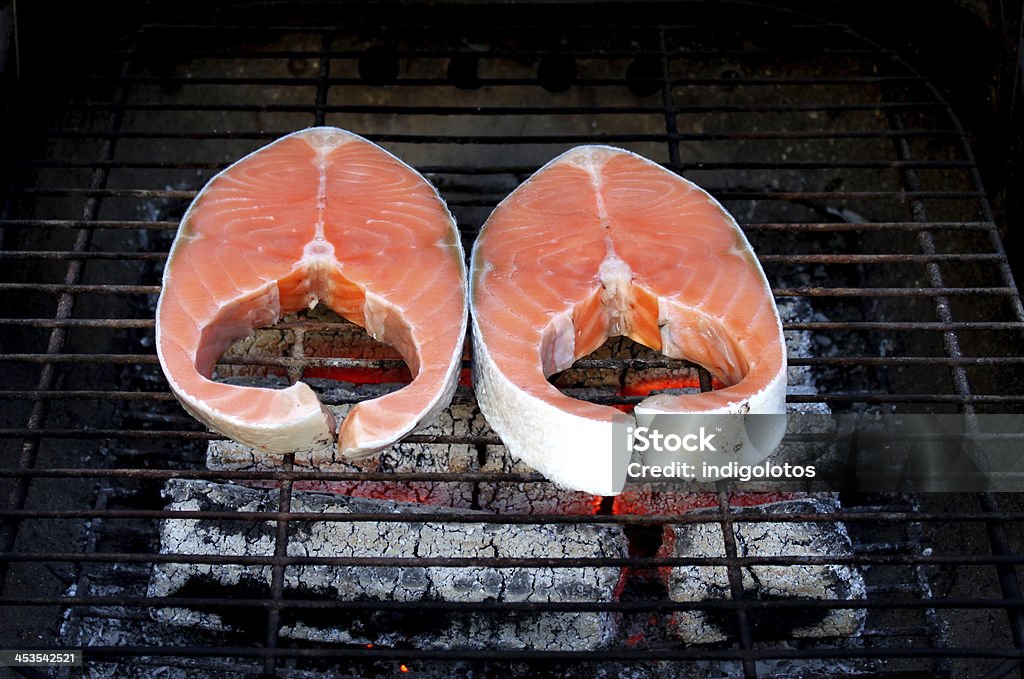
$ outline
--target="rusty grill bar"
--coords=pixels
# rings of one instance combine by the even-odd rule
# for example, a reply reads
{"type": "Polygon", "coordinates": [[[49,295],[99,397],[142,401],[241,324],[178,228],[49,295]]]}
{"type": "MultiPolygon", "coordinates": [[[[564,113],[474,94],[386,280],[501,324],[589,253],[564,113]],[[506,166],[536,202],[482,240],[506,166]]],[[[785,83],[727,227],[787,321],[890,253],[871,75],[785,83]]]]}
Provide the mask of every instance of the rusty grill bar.
{"type": "MultiPolygon", "coordinates": [[[[293,526],[314,522],[381,523],[379,513],[328,514],[292,511],[293,485],[305,481],[344,481],[548,484],[540,475],[524,472],[328,472],[299,470],[290,455],[277,471],[206,469],[204,446],[219,439],[184,415],[162,381],[151,346],[157,277],[182,209],[211,175],[244,152],[298,127],[325,123],[348,127],[394,150],[435,181],[455,212],[467,247],[495,202],[559,150],[578,143],[613,143],[637,150],[705,186],[734,212],[757,250],[777,297],[806,300],[818,314],[785,321],[784,329],[851,346],[827,355],[792,356],[791,365],[830,373],[819,393],[790,393],[788,402],[884,412],[1022,412],[1024,313],[964,129],[932,84],[892,53],[839,26],[748,4],[735,6],[724,29],[722,10],[694,1],[687,23],[667,23],[665,6],[637,8],[630,28],[600,21],[564,28],[525,8],[511,22],[482,23],[478,7],[434,8],[428,35],[414,17],[336,15],[329,5],[300,4],[295,25],[280,25],[272,4],[248,17],[197,17],[147,24],[82,76],[60,111],[19,111],[31,124],[15,158],[0,220],[0,326],[7,342],[1,350],[0,477],[8,501],[0,511],[0,604],[9,614],[65,609],[65,638],[97,619],[145,620],[153,608],[212,607],[265,612],[266,626],[256,640],[215,634],[160,648],[134,642],[91,646],[89,660],[288,677],[334,665],[382,677],[405,665],[478,669],[484,676],[511,661],[560,677],[573,664],[611,663],[688,673],[703,662],[721,661],[735,677],[774,676],[777,661],[849,660],[847,675],[901,676],[924,665],[936,676],[1010,676],[1023,661],[1020,577],[1023,514],[1015,497],[1004,510],[991,495],[949,503],[905,497],[844,498],[844,508],[825,514],[739,515],[720,491],[717,511],[701,514],[612,515],[605,504],[593,515],[515,512],[463,515],[440,512],[387,515],[387,523],[609,525],[720,524],[726,547],[722,557],[534,558],[421,557],[416,566],[552,567],[717,565],[727,568],[733,600],[562,602],[337,601],[285,596],[284,570],[298,564],[403,566],[405,557],[300,557],[286,553],[293,526]],[[384,648],[297,643],[280,637],[282,616],[288,611],[449,613],[535,611],[611,611],[637,615],[691,610],[720,611],[738,621],[735,641],[714,646],[612,647],[590,651],[384,648]],[[869,571],[906,567],[904,580],[870,579],[866,600],[775,601],[744,597],[739,568],[755,564],[853,564],[869,571]],[[108,595],[98,585],[120,568],[128,579],[157,563],[265,565],[273,571],[266,597],[108,595]],[[274,524],[274,551],[266,556],[164,554],[155,545],[159,520],[175,518],[274,524]],[[856,549],[848,556],[738,556],[732,525],[765,522],[846,522],[856,549]],[[274,512],[165,511],[157,491],[170,479],[276,483],[280,491],[274,512]],[[794,609],[866,609],[869,624],[860,638],[765,642],[752,631],[751,617],[794,609]],[[948,634],[963,611],[987,611],[1001,620],[984,644],[948,634]],[[950,525],[983,536],[983,553],[929,547],[950,525]],[[382,44],[402,71],[381,83],[358,72],[382,44]],[[947,577],[985,580],[971,596],[934,593],[932,581],[947,577]],[[444,62],[469,56],[485,71],[471,79],[446,75],[444,62]],[[537,70],[551,59],[573,60],[577,73],[552,81],[537,70]],[[27,570],[42,565],[59,584],[32,590],[27,570]],[[631,76],[627,67],[646,58],[661,64],[651,74],[631,76]],[[482,125],[522,125],[529,133],[475,132],[482,125]],[[600,103],[573,103],[579,92],[600,103]],[[523,50],[495,46],[522,41],[523,50]],[[224,46],[204,46],[216,34],[224,46]]],[[[226,357],[220,365],[280,368],[295,380],[308,368],[395,368],[399,360],[305,356],[300,343],[289,356],[226,357]]],[[[484,456],[501,444],[495,436],[416,434],[407,442],[471,445],[484,456]]],[[[686,365],[661,359],[588,358],[577,367],[624,370],[686,365]]],[[[314,319],[281,323],[300,334],[332,327],[314,319]]],[[[604,392],[591,401],[632,405],[643,398],[604,392]]],[[[378,392],[331,399],[349,404],[378,392]]]]}

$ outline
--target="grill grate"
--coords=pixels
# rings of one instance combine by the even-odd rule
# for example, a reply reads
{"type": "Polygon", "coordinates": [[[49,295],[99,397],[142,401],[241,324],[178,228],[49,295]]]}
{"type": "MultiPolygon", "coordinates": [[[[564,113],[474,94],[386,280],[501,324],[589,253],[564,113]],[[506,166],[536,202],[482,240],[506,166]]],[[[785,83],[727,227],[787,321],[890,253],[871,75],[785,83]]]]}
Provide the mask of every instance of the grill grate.
{"type": "MultiPolygon", "coordinates": [[[[83,74],[60,110],[25,111],[34,126],[20,145],[0,219],[0,325],[2,486],[8,502],[0,512],[0,603],[25,629],[42,630],[64,616],[53,642],[90,644],[89,661],[105,667],[172,667],[231,677],[240,673],[301,677],[334,667],[363,676],[391,675],[401,666],[442,676],[525,667],[554,676],[591,676],[598,662],[630,676],[812,676],[828,664],[830,676],[904,676],[922,669],[939,676],[1004,676],[1024,659],[1019,574],[1023,510],[1017,497],[845,497],[836,512],[739,517],[723,491],[716,511],[699,514],[612,515],[605,502],[595,515],[515,511],[466,515],[438,512],[388,515],[387,523],[608,525],[639,529],[654,524],[719,524],[726,550],[720,557],[419,558],[415,565],[464,567],[721,566],[729,571],[733,600],[548,602],[338,601],[286,594],[287,569],[304,564],[398,567],[407,557],[322,557],[289,555],[287,542],[298,526],[327,522],[375,523],[379,513],[324,514],[293,511],[293,485],[315,481],[494,485],[550,486],[532,472],[483,466],[502,451],[494,434],[426,433],[407,437],[410,444],[472,446],[482,463],[469,471],[308,471],[289,455],[279,469],[207,469],[205,446],[221,437],[197,429],[168,393],[153,353],[153,313],[162,263],[182,209],[214,171],[277,136],[314,123],[346,127],[384,145],[425,173],[440,189],[458,219],[467,247],[494,204],[549,158],[578,143],[611,143],[635,150],[705,186],[736,215],[759,255],[777,297],[808,305],[811,312],[785,320],[784,329],[811,337],[813,350],[790,360],[816,377],[817,393],[791,391],[788,402],[883,412],[1021,412],[1024,356],[1018,355],[1024,314],[965,132],[934,86],[898,57],[840,26],[745,3],[631,6],[629,28],[610,6],[570,29],[535,7],[407,9],[407,18],[382,9],[290,4],[287,25],[273,4],[147,24],[83,74]],[[603,650],[441,650],[296,642],[280,636],[283,620],[295,611],[345,615],[374,610],[437,615],[531,611],[607,611],[637,617],[690,609],[735,617],[737,640],[712,646],[617,641],[603,650]],[[863,568],[869,589],[865,600],[769,601],[744,597],[739,568],[755,564],[853,564],[863,568]],[[738,556],[732,525],[765,522],[845,522],[855,544],[851,556],[738,556]],[[160,553],[159,522],[169,518],[273,524],[273,550],[261,556],[160,553]],[[269,567],[269,590],[253,595],[149,596],[147,585],[153,564],[180,563],[269,567]],[[170,479],[201,479],[278,487],[276,507],[266,511],[166,511],[158,492],[170,479]],[[760,640],[751,620],[796,609],[866,608],[867,629],[856,639],[760,640]],[[232,609],[266,618],[256,637],[203,630],[169,631],[148,612],[171,607],[232,609]]],[[[299,317],[278,326],[300,338],[284,356],[226,356],[220,366],[278,370],[293,380],[314,369],[395,368],[394,359],[307,356],[301,338],[338,324],[299,317]]],[[[622,371],[682,365],[651,356],[586,358],[577,368],[622,371]]],[[[369,385],[359,393],[322,392],[334,405],[356,402],[388,387],[369,385]]],[[[611,391],[587,396],[599,403],[633,404],[642,399],[611,391]]],[[[473,397],[461,390],[455,402],[469,406],[473,397]]]]}

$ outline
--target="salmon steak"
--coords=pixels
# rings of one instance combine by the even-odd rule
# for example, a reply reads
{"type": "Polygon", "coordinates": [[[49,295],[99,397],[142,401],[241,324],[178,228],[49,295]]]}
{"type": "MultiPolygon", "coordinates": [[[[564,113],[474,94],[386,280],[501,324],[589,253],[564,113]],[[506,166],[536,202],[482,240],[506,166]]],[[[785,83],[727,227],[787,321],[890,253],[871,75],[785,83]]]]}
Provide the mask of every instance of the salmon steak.
{"type": "MultiPolygon", "coordinates": [[[[727,211],[700,187],[631,152],[604,146],[581,146],[552,160],[502,201],[485,223],[472,251],[470,296],[476,394],[482,412],[511,453],[562,487],[603,495],[621,492],[629,459],[614,444],[616,426],[626,429],[657,415],[785,413],[787,362],[781,323],[770,287],[747,239],[727,211]],[[703,366],[726,386],[706,393],[652,395],[638,404],[631,415],[615,408],[579,400],[564,394],[546,379],[596,350],[610,337],[624,335],[671,358],[684,359],[703,366]]],[[[744,434],[727,431],[718,438],[738,437],[744,440],[720,441],[719,450],[733,450],[742,459],[763,460],[766,451],[752,450],[744,434]]],[[[776,429],[772,449],[783,433],[776,429]]]]}
{"type": "Polygon", "coordinates": [[[351,132],[321,126],[292,133],[252,153],[218,174],[202,189],[184,215],[166,263],[156,317],[156,349],[169,386],[186,411],[214,430],[264,452],[283,453],[336,446],[343,455],[354,458],[371,455],[425,424],[450,403],[458,381],[467,324],[466,274],[463,250],[455,222],[437,191],[416,171],[386,151],[351,132]],[[401,389],[355,405],[340,427],[309,386],[299,381],[284,389],[237,386],[210,379],[219,358],[234,342],[294,312],[320,303],[365,329],[371,337],[395,348],[409,366],[414,379],[401,389]]]}

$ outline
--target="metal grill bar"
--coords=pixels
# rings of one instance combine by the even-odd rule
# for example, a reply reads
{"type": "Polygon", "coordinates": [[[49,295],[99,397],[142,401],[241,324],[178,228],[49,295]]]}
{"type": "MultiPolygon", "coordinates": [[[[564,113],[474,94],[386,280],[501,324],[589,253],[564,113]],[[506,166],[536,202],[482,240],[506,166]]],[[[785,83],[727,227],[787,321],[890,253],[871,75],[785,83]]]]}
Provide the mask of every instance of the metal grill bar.
{"type": "MultiPolygon", "coordinates": [[[[646,113],[661,114],[666,112],[676,114],[685,113],[812,112],[866,111],[942,109],[944,104],[933,101],[903,102],[863,102],[829,103],[809,101],[782,104],[716,105],[674,105],[669,107],[639,106],[459,106],[452,105],[438,106],[425,105],[411,110],[407,107],[379,104],[324,105],[324,113],[349,113],[410,114],[415,116],[456,115],[478,116],[540,114],[549,115],[612,115],[646,113]]],[[[131,102],[121,105],[115,101],[69,101],[67,107],[85,109],[103,109],[122,108],[126,110],[142,111],[279,112],[307,113],[308,107],[301,105],[260,103],[256,104],[229,104],[131,102]]]]}
{"type": "MultiPolygon", "coordinates": [[[[164,31],[169,32],[213,31],[259,31],[293,33],[323,33],[338,30],[337,25],[314,23],[287,23],[283,24],[261,23],[188,23],[184,22],[166,23],[156,21],[145,24],[138,29],[141,34],[164,31]]],[[[708,27],[704,24],[673,23],[660,16],[655,20],[639,15],[631,18],[631,25],[640,28],[668,29],[673,31],[690,30],[706,32],[708,27]]],[[[543,30],[552,31],[559,35],[564,34],[564,27],[555,20],[527,22],[506,17],[499,26],[504,31],[543,30]]],[[[849,30],[844,24],[816,20],[812,22],[794,21],[786,25],[786,29],[797,31],[823,31],[834,30],[845,33],[849,30]]],[[[469,21],[460,16],[461,21],[448,25],[440,25],[433,27],[439,31],[460,32],[467,29],[492,30],[496,27],[493,22],[469,21]]],[[[416,33],[423,28],[392,21],[381,21],[390,30],[416,33]]],[[[574,28],[607,30],[608,25],[581,20],[572,24],[574,28]]],[[[302,2],[297,5],[315,3],[302,2]]]]}
{"type": "MultiPolygon", "coordinates": [[[[470,55],[480,58],[537,58],[555,55],[599,59],[622,59],[649,56],[663,57],[668,60],[681,60],[685,58],[704,58],[710,56],[746,56],[759,59],[769,55],[860,56],[895,56],[891,50],[881,48],[867,49],[837,49],[811,50],[794,48],[735,50],[652,50],[648,49],[626,50],[603,49],[586,51],[554,48],[541,50],[527,49],[511,51],[503,50],[473,50],[470,55]]],[[[334,50],[326,54],[311,50],[273,50],[261,51],[196,49],[192,48],[168,48],[157,51],[142,48],[139,53],[144,56],[153,56],[183,58],[220,57],[228,59],[294,59],[298,58],[359,59],[365,55],[365,50],[334,50]]],[[[410,50],[396,49],[391,52],[397,58],[419,58],[450,59],[453,54],[451,50],[410,50]]],[[[114,55],[123,54],[125,50],[111,50],[108,54],[114,55]]]]}
{"type": "MultiPolygon", "coordinates": [[[[840,232],[851,231],[919,231],[923,230],[964,231],[993,231],[998,237],[998,228],[994,221],[936,222],[927,223],[907,222],[886,222],[865,223],[813,222],[788,223],[784,222],[760,223],[740,223],[744,231],[840,232]]],[[[77,220],[9,219],[4,222],[5,227],[22,228],[81,228],[131,230],[177,230],[178,222],[164,221],[101,220],[90,223],[77,220]]],[[[472,225],[468,225],[463,229],[463,233],[475,233],[477,229],[472,225]]]]}
{"type": "MultiPolygon", "coordinates": [[[[920,84],[926,82],[920,76],[906,75],[884,76],[802,77],[763,77],[695,78],[672,79],[669,84],[673,87],[690,86],[771,86],[784,85],[801,86],[874,85],[908,83],[920,84]]],[[[135,85],[158,84],[191,85],[249,85],[290,87],[315,86],[319,84],[317,78],[290,77],[252,77],[168,76],[146,75],[123,76],[111,74],[84,74],[82,80],[105,83],[130,83],[135,85]]],[[[389,83],[388,87],[437,86],[450,84],[447,78],[400,78],[389,83]]],[[[536,78],[483,78],[478,81],[483,87],[506,86],[536,86],[536,78]]],[[[624,84],[624,78],[578,78],[573,84],[580,87],[595,87],[624,84]]],[[[366,86],[366,81],[360,78],[332,78],[327,81],[330,86],[366,86]]]]}
{"type": "MultiPolygon", "coordinates": [[[[934,288],[898,287],[878,288],[818,287],[796,287],[794,288],[776,288],[772,291],[777,297],[918,297],[994,295],[1012,297],[1017,297],[1017,289],[1010,287],[956,287],[934,288]]],[[[28,291],[53,294],[70,293],[120,295],[158,295],[161,290],[158,285],[91,284],[45,283],[0,283],[0,291],[28,291]]]]}
{"type": "MultiPolygon", "coordinates": [[[[71,438],[94,439],[121,439],[132,438],[136,439],[197,440],[207,441],[224,440],[223,436],[209,432],[190,430],[108,429],[65,429],[55,428],[44,431],[28,429],[8,429],[0,429],[0,438],[71,438]]],[[[413,443],[497,445],[501,442],[497,438],[486,437],[435,435],[411,435],[402,442],[413,443]]]]}
{"type": "MultiPolygon", "coordinates": [[[[800,659],[822,659],[827,660],[865,658],[874,659],[897,658],[936,658],[951,657],[976,659],[1011,658],[1020,661],[1024,656],[1022,651],[997,647],[987,648],[895,648],[873,647],[852,649],[843,647],[787,649],[780,648],[722,649],[691,647],[656,649],[633,650],[611,649],[598,654],[572,651],[537,651],[459,650],[459,658],[466,660],[486,660],[521,661],[532,660],[586,662],[673,660],[800,659]]],[[[269,654],[287,658],[328,658],[372,660],[382,658],[393,658],[403,660],[431,660],[450,661],[452,652],[388,648],[357,649],[329,647],[315,649],[294,647],[271,649],[247,647],[176,647],[158,648],[143,646],[94,646],[87,651],[94,656],[113,657],[199,655],[231,657],[263,657],[269,654]]]]}
{"type": "Polygon", "coordinates": [[[738,568],[759,565],[796,566],[805,565],[948,565],[967,566],[1014,565],[1024,563],[1024,555],[960,555],[858,554],[851,556],[737,556],[592,558],[572,557],[532,558],[489,558],[484,561],[478,558],[404,557],[342,557],[219,555],[182,553],[168,554],[117,552],[82,553],[78,552],[0,552],[0,563],[97,563],[164,564],[169,563],[271,566],[303,565],[385,567],[480,567],[484,564],[489,568],[567,568],[612,567],[655,568],[681,566],[717,566],[738,568]]]}
{"type": "MultiPolygon", "coordinates": [[[[933,605],[927,605],[923,607],[923,612],[930,629],[939,632],[924,636],[931,648],[947,648],[946,635],[941,633],[944,629],[944,623],[939,616],[938,611],[940,607],[933,605]]],[[[924,600],[930,604],[935,600],[932,586],[928,572],[924,566],[918,565],[913,567],[914,576],[920,592],[925,594],[924,600]]],[[[917,544],[924,544],[922,523],[916,520],[908,525],[908,531],[917,544]]],[[[940,669],[946,674],[950,674],[950,659],[944,659],[940,661],[940,669]]],[[[911,498],[911,508],[916,517],[920,512],[919,504],[911,498]]]]}
{"type": "MultiPolygon", "coordinates": [[[[302,481],[317,480],[360,481],[416,481],[433,482],[478,481],[485,482],[506,481],[514,483],[545,482],[544,478],[537,474],[522,473],[468,472],[384,472],[380,473],[368,472],[353,473],[345,472],[284,472],[233,470],[213,470],[205,471],[190,469],[174,471],[146,469],[115,469],[99,470],[58,468],[54,470],[0,470],[0,477],[67,478],[95,478],[165,480],[178,478],[185,479],[236,480],[242,481],[273,480],[281,481],[290,479],[302,481]]],[[[436,441],[428,440],[427,443],[446,443],[451,441],[436,441]]],[[[998,516],[1013,516],[1004,512],[998,512],[998,516]]],[[[755,520],[744,517],[743,522],[755,520]]]]}
{"type": "MultiPolygon", "coordinates": [[[[798,130],[771,130],[766,131],[703,133],[649,134],[613,134],[609,133],[546,135],[521,135],[516,143],[570,145],[606,143],[685,141],[787,140],[794,139],[885,139],[898,136],[891,130],[842,130],[838,131],[798,130]]],[[[289,133],[285,130],[275,131],[193,131],[177,132],[168,130],[150,131],[129,130],[116,132],[97,130],[69,129],[47,130],[51,137],[72,139],[93,138],[199,140],[272,140],[289,133]]],[[[427,135],[367,132],[364,137],[377,143],[506,145],[508,138],[489,135],[427,135]]],[[[907,131],[906,136],[917,138],[956,137],[957,131],[953,129],[922,129],[907,131]]]]}
{"type": "MultiPolygon", "coordinates": [[[[943,323],[935,321],[891,322],[855,321],[819,321],[815,322],[791,322],[782,324],[785,330],[855,331],[859,330],[938,331],[954,330],[967,331],[1018,330],[1024,328],[1024,322],[1010,321],[970,321],[943,323]]],[[[96,319],[0,318],[0,325],[51,327],[57,326],[91,328],[132,329],[148,329],[154,326],[153,319],[96,319]]],[[[281,329],[300,327],[309,330],[323,330],[338,326],[335,324],[321,324],[313,322],[291,323],[284,322],[274,327],[281,329]]],[[[596,367],[601,366],[584,363],[583,366],[596,367]]]]}
{"type": "MultiPolygon", "coordinates": [[[[394,601],[327,601],[320,599],[292,599],[276,602],[267,599],[235,598],[168,597],[158,601],[145,597],[115,597],[89,596],[75,598],[75,607],[102,606],[158,607],[163,608],[220,605],[230,608],[302,609],[307,610],[326,609],[347,611],[388,610],[483,612],[517,611],[522,612],[567,611],[665,612],[708,609],[733,611],[741,609],[757,610],[816,609],[925,609],[929,608],[970,610],[1011,608],[1024,605],[1024,600],[962,598],[927,601],[907,598],[873,602],[865,600],[830,599],[792,600],[715,600],[704,602],[635,601],[597,602],[506,602],[484,601],[480,602],[394,601]]],[[[58,597],[0,598],[0,605],[22,606],[63,605],[68,600],[58,597]]]]}
{"type": "MultiPolygon", "coordinates": [[[[449,472],[443,473],[421,472],[352,473],[346,472],[284,472],[233,470],[211,470],[207,471],[187,470],[174,471],[145,469],[116,469],[100,470],[59,468],[55,470],[0,470],[0,477],[61,478],[77,479],[95,478],[157,480],[180,479],[234,480],[241,481],[282,481],[291,479],[297,481],[331,480],[335,481],[458,482],[464,481],[526,483],[544,483],[546,479],[536,474],[519,473],[449,472]]],[[[1000,511],[995,513],[994,517],[1009,517],[1008,521],[1015,521],[1014,514],[1000,511]]],[[[165,513],[164,517],[173,518],[177,513],[165,513]]],[[[743,522],[759,520],[744,516],[743,522]]],[[[838,512],[839,521],[846,515],[838,512]]],[[[587,514],[587,522],[592,520],[587,514]]]]}
{"type": "MultiPolygon", "coordinates": [[[[0,428],[0,438],[35,438],[56,439],[67,438],[90,439],[176,439],[210,441],[217,440],[227,440],[223,436],[210,432],[188,429],[155,430],[147,429],[54,429],[43,431],[24,428],[0,428]]],[[[479,436],[439,435],[411,435],[402,442],[409,443],[487,445],[500,445],[500,439],[488,436],[479,436]]],[[[982,442],[987,439],[1011,438],[1016,439],[1020,436],[1010,434],[975,434],[971,437],[982,442]]],[[[449,480],[465,478],[459,474],[454,476],[424,477],[419,480],[449,480]]],[[[795,441],[821,441],[821,438],[793,436],[795,441]]],[[[8,471],[0,470],[0,477],[26,475],[24,474],[12,474],[8,471]]],[[[410,477],[402,476],[387,476],[386,479],[405,479],[410,477]]],[[[537,480],[542,477],[528,476],[515,478],[524,478],[537,480]]],[[[76,475],[74,471],[65,470],[66,474],[76,475]]],[[[336,478],[329,475],[321,478],[336,478]]],[[[173,478],[172,474],[162,478],[173,478]]],[[[492,478],[485,475],[479,478],[492,478]]],[[[465,477],[475,479],[478,477],[465,477]]]]}
{"type": "MultiPolygon", "coordinates": [[[[987,261],[996,262],[1005,259],[997,253],[936,253],[934,254],[858,254],[840,255],[806,254],[783,255],[763,254],[758,256],[760,263],[801,264],[881,264],[904,263],[911,264],[950,261],[987,261]]],[[[160,252],[112,252],[94,251],[80,254],[62,250],[60,251],[7,251],[0,253],[0,259],[49,259],[53,260],[72,259],[131,260],[165,261],[168,254],[160,252]]]]}
{"type": "MultiPolygon", "coordinates": [[[[831,169],[839,167],[853,169],[897,169],[908,167],[927,169],[966,169],[968,164],[964,161],[937,161],[840,160],[835,162],[787,160],[763,161],[747,161],[737,160],[728,162],[705,161],[692,163],[663,164],[669,169],[680,172],[691,170],[785,169],[831,169]]],[[[54,168],[88,168],[108,165],[112,167],[131,169],[198,169],[219,170],[223,167],[221,163],[196,161],[124,161],[105,163],[96,160],[30,159],[15,159],[14,164],[21,167],[54,168]]],[[[524,167],[489,167],[471,168],[448,166],[427,166],[419,168],[422,174],[447,174],[472,176],[510,174],[525,176],[531,174],[531,170],[524,167]]]]}
{"type": "MultiPolygon", "coordinates": [[[[247,522],[286,521],[412,523],[438,521],[447,523],[542,524],[548,523],[587,524],[705,523],[719,522],[719,517],[710,514],[578,515],[527,513],[516,513],[459,515],[448,512],[387,515],[351,513],[346,514],[255,511],[242,513],[227,511],[176,510],[173,517],[183,519],[228,520],[247,522]]],[[[1024,520],[1024,512],[1003,511],[997,512],[950,512],[838,510],[828,514],[796,512],[776,516],[753,514],[741,516],[742,523],[843,522],[905,522],[912,518],[914,522],[963,523],[1010,522],[1024,520]]],[[[0,510],[0,517],[13,517],[47,519],[166,519],[167,512],[160,510],[125,510],[103,509],[73,510],[23,510],[0,510]]],[[[445,481],[507,480],[506,476],[450,473],[445,475],[445,481]]],[[[273,480],[300,481],[311,478],[307,473],[284,470],[273,480]]],[[[112,474],[83,475],[84,478],[119,478],[132,474],[112,474]]],[[[520,475],[519,480],[528,481],[540,480],[537,475],[520,475]]],[[[318,479],[344,480],[345,476],[321,475],[318,479]]],[[[348,478],[362,480],[362,475],[348,474],[348,478]]],[[[245,480],[272,477],[239,477],[245,480]]],[[[396,478],[392,473],[381,480],[396,478]]],[[[401,480],[408,478],[409,474],[397,476],[401,480]]],[[[0,476],[19,476],[5,473],[0,476]]],[[[163,478],[176,478],[168,474],[163,478]]],[[[113,472],[130,470],[108,470],[113,472]]]]}
{"type": "MultiPolygon", "coordinates": [[[[787,396],[787,403],[944,403],[961,404],[1002,403],[1007,404],[1024,403],[1024,395],[988,394],[894,394],[882,392],[863,391],[843,393],[839,392],[819,395],[793,394],[787,396]]],[[[49,400],[92,400],[112,402],[123,401],[175,401],[174,395],[168,392],[124,392],[108,390],[23,391],[19,390],[1,390],[0,400],[44,401],[49,400]]],[[[587,398],[592,403],[606,405],[635,405],[644,400],[647,396],[621,396],[609,395],[587,398]]],[[[369,397],[369,389],[368,394],[357,396],[344,396],[330,395],[323,398],[323,402],[330,405],[357,403],[369,397]]],[[[469,403],[468,399],[456,395],[454,403],[469,403]]],[[[375,390],[374,395],[381,395],[390,389],[375,390]]],[[[574,390],[565,390],[570,396],[574,390]]]]}
{"type": "MultiPolygon", "coordinates": [[[[291,511],[292,481],[286,480],[281,483],[278,508],[279,516],[276,520],[276,529],[274,537],[274,552],[275,562],[272,569],[270,601],[273,605],[268,608],[266,626],[266,649],[276,649],[279,645],[281,603],[284,598],[284,573],[290,558],[287,553],[289,528],[289,519],[284,516],[291,511]]],[[[273,674],[277,664],[277,655],[269,654],[264,657],[264,673],[273,674]]],[[[283,471],[291,471],[294,464],[294,454],[286,454],[282,465],[283,471]]]]}
{"type": "MultiPolygon", "coordinates": [[[[844,357],[811,357],[790,359],[789,366],[915,365],[954,366],[1009,365],[1024,364],[1024,356],[986,356],[953,358],[926,356],[848,356],[844,357]]],[[[405,362],[399,359],[364,358],[277,357],[264,356],[260,357],[223,357],[218,365],[241,365],[275,367],[335,367],[339,368],[358,367],[389,368],[405,366],[405,362]]],[[[60,355],[40,354],[0,354],[0,362],[92,364],[97,362],[130,365],[158,365],[157,355],[91,354],[69,354],[60,355]]],[[[698,367],[690,362],[670,359],[584,359],[574,364],[573,369],[663,368],[698,367]]],[[[468,367],[471,363],[467,360],[462,363],[468,367]]]]}

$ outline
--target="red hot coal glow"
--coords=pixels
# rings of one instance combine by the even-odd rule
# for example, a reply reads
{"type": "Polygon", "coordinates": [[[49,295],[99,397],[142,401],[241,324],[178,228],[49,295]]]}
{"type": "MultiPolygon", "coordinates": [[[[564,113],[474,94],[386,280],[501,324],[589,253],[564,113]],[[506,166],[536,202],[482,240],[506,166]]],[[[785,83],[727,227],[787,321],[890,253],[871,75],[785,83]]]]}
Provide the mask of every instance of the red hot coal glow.
{"type": "MultiPolygon", "coordinates": [[[[671,377],[667,378],[652,378],[631,382],[620,387],[618,396],[643,397],[656,392],[674,389],[689,389],[700,390],[700,384],[698,378],[686,378],[671,377]]],[[[621,404],[614,407],[628,413],[633,411],[635,405],[629,404],[621,404]]],[[[719,389],[726,386],[716,378],[712,377],[712,389],[719,389]]]]}
{"type": "MultiPolygon", "coordinates": [[[[367,384],[409,384],[412,380],[412,376],[407,366],[391,368],[368,368],[356,367],[352,368],[330,367],[314,367],[306,368],[303,373],[303,379],[322,379],[345,382],[362,385],[367,384]]],[[[469,387],[472,383],[470,369],[464,368],[460,371],[459,384],[469,387]]]]}

